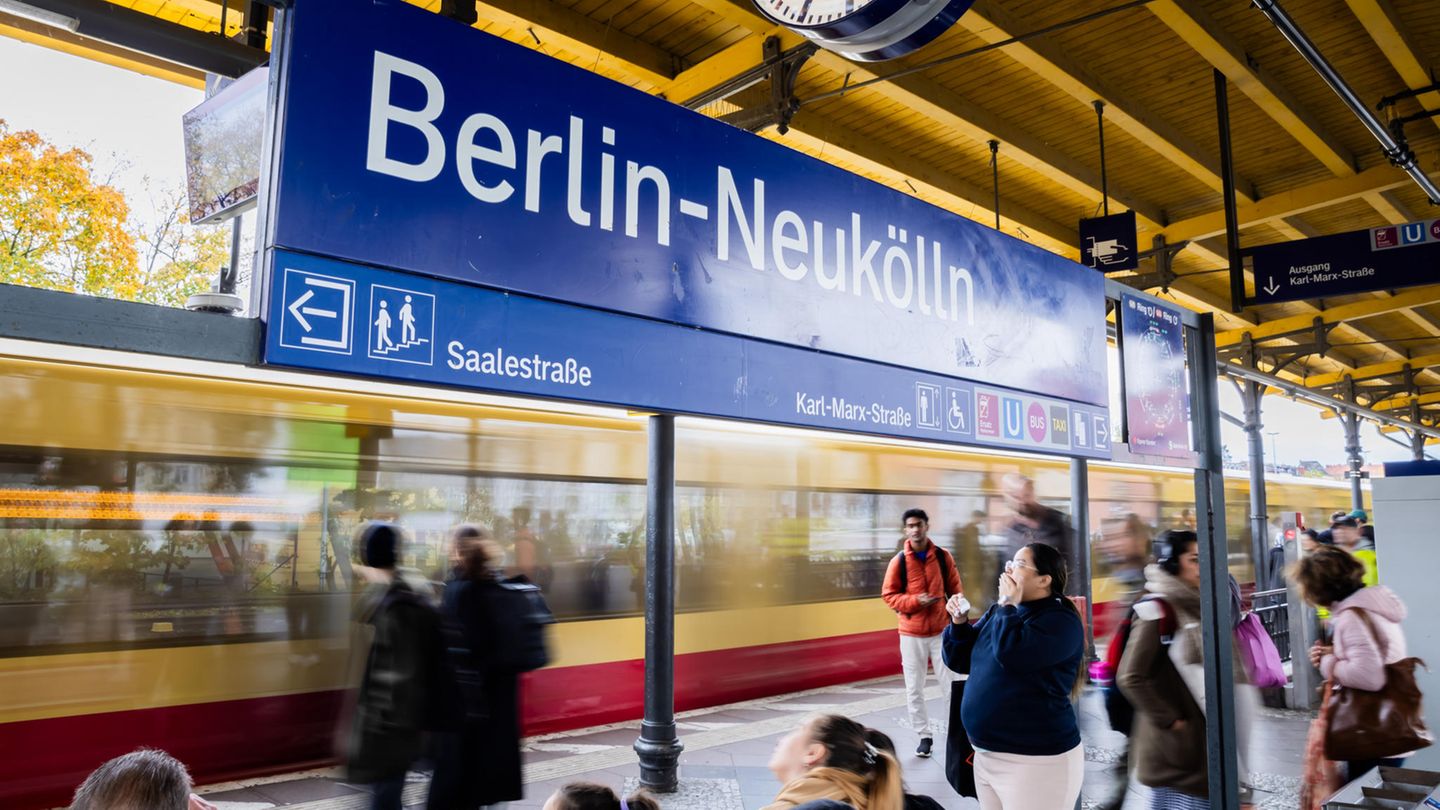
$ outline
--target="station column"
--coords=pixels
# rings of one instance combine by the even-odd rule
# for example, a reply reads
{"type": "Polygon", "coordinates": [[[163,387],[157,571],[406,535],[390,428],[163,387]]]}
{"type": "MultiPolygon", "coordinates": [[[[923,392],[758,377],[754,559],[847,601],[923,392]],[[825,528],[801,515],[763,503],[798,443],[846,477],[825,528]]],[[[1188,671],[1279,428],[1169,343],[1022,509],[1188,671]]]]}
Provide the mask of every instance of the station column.
{"type": "Polygon", "coordinates": [[[639,757],[641,786],[659,793],[675,792],[678,786],[677,763],[684,746],[679,742],[674,713],[675,534],[675,425],[673,415],[649,416],[648,432],[649,446],[646,535],[646,616],[644,717],[639,738],[633,746],[639,757]]]}
{"type": "Polygon", "coordinates": [[[1244,427],[1247,437],[1249,453],[1250,488],[1250,524],[1252,539],[1252,553],[1255,567],[1257,587],[1264,591],[1272,586],[1264,577],[1269,532],[1264,447],[1262,436],[1262,402],[1266,387],[1259,383],[1247,380],[1240,383],[1244,410],[1244,427]]]}
{"type": "Polygon", "coordinates": [[[1348,475],[1350,480],[1353,509],[1364,509],[1361,473],[1364,463],[1359,435],[1360,418],[1358,414],[1353,412],[1346,412],[1342,417],[1346,441],[1345,448],[1349,470],[1348,475]]]}

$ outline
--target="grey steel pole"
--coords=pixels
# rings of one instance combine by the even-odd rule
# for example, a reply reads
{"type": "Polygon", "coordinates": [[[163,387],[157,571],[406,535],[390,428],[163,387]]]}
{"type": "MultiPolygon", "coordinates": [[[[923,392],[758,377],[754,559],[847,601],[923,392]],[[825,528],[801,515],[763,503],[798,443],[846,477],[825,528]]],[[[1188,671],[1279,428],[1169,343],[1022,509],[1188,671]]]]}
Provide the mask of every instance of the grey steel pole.
{"type": "Polygon", "coordinates": [[[1244,429],[1247,435],[1249,454],[1250,480],[1250,521],[1253,561],[1257,586],[1262,591],[1275,586],[1268,581],[1265,563],[1267,557],[1268,531],[1267,499],[1265,485],[1265,456],[1262,435],[1262,403],[1265,386],[1252,381],[1246,381],[1241,384],[1245,419],[1244,429]]]}
{"type": "Polygon", "coordinates": [[[1212,807],[1221,810],[1239,810],[1239,782],[1232,669],[1232,622],[1229,593],[1228,562],[1217,378],[1218,374],[1213,315],[1200,315],[1200,326],[1188,333],[1187,349],[1199,461],[1195,474],[1197,528],[1201,566],[1201,610],[1204,664],[1209,793],[1212,807]]]}
{"type": "Polygon", "coordinates": [[[1089,512],[1088,461],[1082,458],[1072,458],[1070,462],[1071,496],[1071,515],[1075,533],[1075,544],[1068,562],[1080,580],[1078,585],[1072,581],[1070,591],[1084,596],[1086,603],[1085,611],[1087,660],[1093,660],[1095,656],[1093,628],[1093,608],[1092,571],[1089,512]]]}
{"type": "MultiPolygon", "coordinates": [[[[1305,602],[1301,596],[1296,583],[1287,581],[1287,608],[1290,643],[1289,648],[1292,668],[1291,689],[1287,703],[1288,707],[1308,710],[1317,706],[1320,698],[1319,685],[1321,681],[1319,671],[1310,664],[1308,652],[1317,640],[1318,621],[1315,609],[1305,602]]],[[[1285,546],[1285,557],[1287,567],[1299,559],[1299,537],[1293,542],[1287,542],[1285,546]]]]}
{"type": "Polygon", "coordinates": [[[1352,500],[1352,509],[1363,509],[1363,493],[1361,473],[1364,462],[1359,435],[1359,429],[1360,419],[1358,414],[1348,412],[1343,415],[1343,425],[1345,432],[1345,448],[1349,470],[1352,500]]]}
{"type": "Polygon", "coordinates": [[[678,789],[677,763],[684,746],[679,742],[674,712],[675,523],[675,450],[674,417],[670,415],[650,416],[648,425],[649,453],[647,490],[646,573],[646,618],[644,719],[634,749],[639,757],[641,786],[655,792],[672,793],[678,789]]]}
{"type": "Polygon", "coordinates": [[[1410,443],[1413,461],[1426,461],[1426,456],[1425,448],[1427,440],[1427,436],[1423,433],[1417,431],[1410,435],[1410,443]]]}

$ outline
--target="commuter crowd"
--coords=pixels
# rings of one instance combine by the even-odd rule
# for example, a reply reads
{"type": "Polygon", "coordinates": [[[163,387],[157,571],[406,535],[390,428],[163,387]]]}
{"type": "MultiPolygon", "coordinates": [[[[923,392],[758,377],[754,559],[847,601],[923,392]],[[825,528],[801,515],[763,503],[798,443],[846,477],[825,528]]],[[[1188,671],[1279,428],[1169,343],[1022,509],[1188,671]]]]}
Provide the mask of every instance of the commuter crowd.
{"type": "MultiPolygon", "coordinates": [[[[943,688],[946,778],[958,794],[977,798],[982,810],[1067,810],[1076,806],[1086,768],[1076,706],[1086,675],[1087,630],[1083,602],[1072,593],[1075,535],[1064,515],[1037,502],[1032,481],[1012,474],[1001,485],[1013,516],[1004,536],[1006,556],[991,583],[965,584],[951,552],[930,539],[928,513],[915,507],[900,516],[904,536],[884,575],[881,599],[896,613],[909,725],[918,737],[915,757],[932,757],[940,724],[928,715],[924,690],[929,669],[943,688]],[[989,604],[977,617],[969,596],[989,604]]],[[[400,810],[408,771],[433,768],[426,807],[439,810],[496,806],[522,798],[518,675],[546,664],[545,625],[551,620],[539,589],[524,576],[503,578],[500,548],[481,527],[461,526],[454,534],[449,575],[441,586],[397,566],[403,536],[394,524],[370,523],[356,537],[368,587],[355,610],[366,656],[342,751],[347,780],[370,786],[372,810],[400,810]]],[[[1129,777],[1148,787],[1153,810],[1209,808],[1198,537],[1186,528],[1152,533],[1135,515],[1105,520],[1098,547],[1126,593],[1127,612],[1088,675],[1102,686],[1111,725],[1130,740],[1120,790],[1103,807],[1119,808],[1129,777]]],[[[1329,632],[1307,655],[1326,680],[1326,702],[1308,745],[1305,810],[1317,809],[1324,793],[1378,765],[1398,765],[1414,750],[1428,744],[1401,625],[1407,610],[1393,592],[1378,584],[1374,534],[1359,511],[1334,515],[1329,533],[1303,536],[1300,559],[1283,572],[1318,610],[1329,632]]],[[[889,736],[836,713],[807,719],[777,743],[768,765],[782,787],[765,810],[935,810],[936,799],[907,792],[896,746],[889,736]]],[[[182,764],[163,752],[143,749],[105,763],[77,789],[75,810],[208,810],[182,764]]],[[[1241,774],[1248,758],[1248,731],[1261,689],[1287,682],[1277,651],[1255,615],[1243,613],[1239,587],[1232,578],[1233,654],[1241,774]]],[[[623,798],[604,785],[576,782],[550,795],[544,810],[659,810],[659,802],[642,792],[623,798]]]]}

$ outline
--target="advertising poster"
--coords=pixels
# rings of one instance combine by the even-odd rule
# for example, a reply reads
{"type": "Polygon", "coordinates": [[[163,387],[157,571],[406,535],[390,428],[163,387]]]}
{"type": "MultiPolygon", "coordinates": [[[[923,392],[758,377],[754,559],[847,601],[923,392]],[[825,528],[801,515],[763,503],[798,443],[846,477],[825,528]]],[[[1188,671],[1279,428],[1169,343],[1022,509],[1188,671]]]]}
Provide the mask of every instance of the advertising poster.
{"type": "Polygon", "coordinates": [[[1121,302],[1122,364],[1130,448],[1133,453],[1186,459],[1190,454],[1189,407],[1183,338],[1183,323],[1179,310],[1136,296],[1124,295],[1121,302]]]}

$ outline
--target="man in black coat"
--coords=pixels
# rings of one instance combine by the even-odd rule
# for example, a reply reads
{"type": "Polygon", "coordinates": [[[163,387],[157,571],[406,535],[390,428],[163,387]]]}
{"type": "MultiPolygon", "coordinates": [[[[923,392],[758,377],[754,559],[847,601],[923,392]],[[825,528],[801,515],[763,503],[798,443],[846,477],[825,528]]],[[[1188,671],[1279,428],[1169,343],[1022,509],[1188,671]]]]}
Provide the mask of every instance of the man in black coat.
{"type": "Polygon", "coordinates": [[[997,578],[1004,573],[1003,566],[1023,547],[1034,542],[1046,543],[1060,551],[1071,572],[1070,593],[1076,593],[1078,564],[1074,534],[1065,515],[1040,503],[1035,495],[1034,482],[1024,475],[1013,473],[1004,476],[1001,483],[1002,495],[1015,516],[1006,532],[1006,549],[997,578]]]}
{"type": "Polygon", "coordinates": [[[396,567],[401,536],[396,526],[384,523],[371,523],[362,528],[358,538],[364,564],[358,571],[370,584],[356,608],[357,621],[373,635],[350,731],[347,762],[347,779],[373,785],[372,810],[401,810],[406,776],[411,764],[421,756],[425,731],[437,727],[437,702],[443,667],[440,657],[443,647],[438,613],[430,602],[425,582],[400,573],[396,567]]]}

